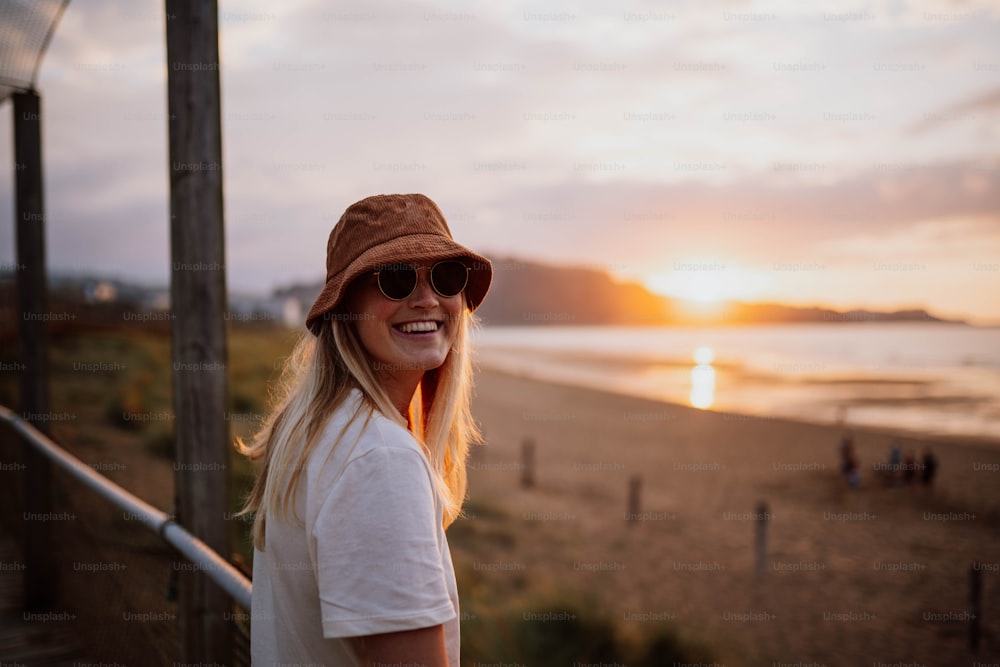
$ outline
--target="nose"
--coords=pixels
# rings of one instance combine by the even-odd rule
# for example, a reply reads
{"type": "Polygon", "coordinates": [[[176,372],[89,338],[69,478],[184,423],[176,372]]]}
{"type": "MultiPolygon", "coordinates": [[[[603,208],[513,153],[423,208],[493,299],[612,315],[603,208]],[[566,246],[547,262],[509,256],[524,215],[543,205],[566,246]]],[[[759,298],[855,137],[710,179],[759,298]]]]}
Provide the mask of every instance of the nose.
{"type": "Polygon", "coordinates": [[[416,308],[435,308],[439,303],[437,294],[430,283],[430,274],[429,270],[418,270],[418,280],[415,288],[409,299],[410,306],[416,308]]]}

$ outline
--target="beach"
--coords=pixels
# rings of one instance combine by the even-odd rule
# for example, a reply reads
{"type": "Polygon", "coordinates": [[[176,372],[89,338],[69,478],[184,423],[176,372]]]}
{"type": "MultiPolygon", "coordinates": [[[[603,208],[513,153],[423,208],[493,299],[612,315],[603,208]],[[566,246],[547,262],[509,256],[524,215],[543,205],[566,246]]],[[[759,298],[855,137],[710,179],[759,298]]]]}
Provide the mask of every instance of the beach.
{"type": "MultiPolygon", "coordinates": [[[[448,529],[462,599],[463,665],[558,663],[516,657],[525,639],[514,631],[530,623],[534,633],[574,647],[579,638],[558,625],[565,613],[607,619],[622,638],[618,647],[649,647],[651,636],[673,633],[688,645],[685,664],[754,665],[1000,665],[1000,490],[1000,443],[987,439],[855,428],[862,486],[852,491],[838,472],[840,428],[764,416],[717,412],[497,371],[483,361],[477,371],[473,410],[486,439],[470,456],[468,514],[448,529]],[[887,489],[873,467],[885,462],[896,435],[904,450],[918,453],[930,443],[940,463],[932,491],[916,486],[887,489]],[[982,578],[981,640],[978,654],[967,649],[969,580],[973,566],[982,578]],[[522,446],[529,437],[534,443],[534,486],[523,488],[522,446]],[[761,526],[766,526],[766,557],[759,572],[754,540],[761,526]],[[640,504],[628,518],[630,482],[640,478],[640,504]]],[[[169,594],[181,563],[156,534],[57,472],[52,511],[73,518],[50,523],[60,547],[60,609],[78,615],[70,626],[94,661],[165,665],[176,663],[177,603],[169,594]],[[157,622],[133,622],[134,614],[156,614],[157,622]]],[[[53,414],[73,416],[52,423],[54,439],[105,476],[164,511],[173,511],[175,468],[163,441],[170,414],[167,339],[107,336],[64,339],[56,349],[53,414]],[[110,348],[129,372],[71,372],[72,365],[107,361],[110,348]],[[129,404],[142,421],[116,419],[129,404]]],[[[287,352],[288,336],[236,331],[231,343],[235,393],[243,404],[264,395],[276,359],[287,352]]],[[[235,410],[232,435],[250,435],[262,405],[235,410]]],[[[233,453],[234,506],[250,479],[248,465],[233,453]]],[[[234,551],[247,551],[247,521],[230,514],[234,551]]],[[[8,464],[0,477],[14,499],[20,474],[8,464]]],[[[640,662],[622,650],[603,664],[663,664],[664,660],[640,662]]],[[[20,519],[15,503],[3,505],[11,527],[20,519]]],[[[12,439],[2,459],[9,464],[20,460],[12,439]]],[[[232,620],[245,624],[249,617],[238,611],[232,620]]]]}
{"type": "Polygon", "coordinates": [[[484,367],[477,372],[474,411],[486,439],[470,458],[468,515],[450,530],[456,568],[468,578],[494,585],[510,584],[511,595],[531,596],[531,586],[578,593],[594,600],[594,611],[616,619],[623,633],[640,632],[661,623],[710,648],[721,665],[821,664],[826,665],[894,664],[971,665],[1000,657],[1000,597],[996,585],[1000,556],[1000,449],[994,441],[963,438],[925,440],[913,435],[855,429],[855,443],[862,475],[860,488],[850,489],[839,472],[838,444],[843,430],[833,426],[715,412],[532,379],[484,367]],[[885,463],[893,440],[918,455],[929,445],[940,463],[931,489],[918,484],[890,488],[876,468],[885,463]],[[978,571],[983,581],[979,653],[968,650],[970,569],[978,571]],[[522,446],[529,437],[534,443],[534,486],[522,488],[522,446]],[[629,517],[629,486],[636,476],[641,486],[639,510],[629,517]],[[757,531],[765,530],[766,558],[759,562],[755,548],[757,531]]]}

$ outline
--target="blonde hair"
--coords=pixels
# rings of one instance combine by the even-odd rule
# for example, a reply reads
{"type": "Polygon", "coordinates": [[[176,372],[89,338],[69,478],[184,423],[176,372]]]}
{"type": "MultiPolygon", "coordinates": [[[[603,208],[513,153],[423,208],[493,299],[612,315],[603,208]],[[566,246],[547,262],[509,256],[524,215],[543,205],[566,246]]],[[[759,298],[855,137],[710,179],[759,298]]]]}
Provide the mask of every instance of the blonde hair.
{"type": "MultiPolygon", "coordinates": [[[[330,416],[342,405],[354,387],[362,391],[363,403],[348,422],[348,426],[367,409],[366,424],[375,410],[409,429],[426,453],[434,476],[447,528],[460,514],[467,488],[466,461],[469,446],[480,440],[480,432],[471,414],[472,371],[469,330],[474,324],[474,316],[465,306],[456,318],[457,330],[452,348],[441,367],[425,372],[411,403],[409,418],[404,421],[378,379],[371,358],[359,340],[352,324],[335,318],[323,324],[318,336],[305,332],[285,364],[272,412],[249,444],[237,439],[236,450],[253,460],[262,460],[262,467],[239,515],[254,513],[253,545],[263,551],[267,515],[272,512],[301,524],[301,518],[295,515],[294,501],[303,470],[330,416]]],[[[333,446],[340,446],[347,426],[343,427],[333,446]]]]}

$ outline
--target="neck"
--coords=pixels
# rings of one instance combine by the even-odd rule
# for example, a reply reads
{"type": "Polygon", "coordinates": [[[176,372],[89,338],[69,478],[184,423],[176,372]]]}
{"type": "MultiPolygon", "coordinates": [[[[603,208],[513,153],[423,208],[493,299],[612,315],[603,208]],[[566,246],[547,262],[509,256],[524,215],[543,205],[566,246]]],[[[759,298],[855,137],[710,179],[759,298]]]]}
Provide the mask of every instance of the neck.
{"type": "Polygon", "coordinates": [[[405,421],[408,417],[410,403],[423,375],[423,371],[412,371],[408,372],[401,372],[380,374],[380,380],[388,396],[405,421]]]}

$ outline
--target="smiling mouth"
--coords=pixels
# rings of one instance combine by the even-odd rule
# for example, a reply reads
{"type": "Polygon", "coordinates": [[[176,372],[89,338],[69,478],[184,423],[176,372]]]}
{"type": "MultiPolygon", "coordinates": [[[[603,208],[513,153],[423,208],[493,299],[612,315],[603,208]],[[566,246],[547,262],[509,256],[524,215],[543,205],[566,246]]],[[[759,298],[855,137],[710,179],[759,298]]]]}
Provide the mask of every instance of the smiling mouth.
{"type": "Polygon", "coordinates": [[[440,327],[440,323],[436,321],[418,321],[416,322],[408,322],[396,325],[393,325],[393,328],[400,332],[408,334],[417,333],[428,333],[437,331],[440,327]]]}

